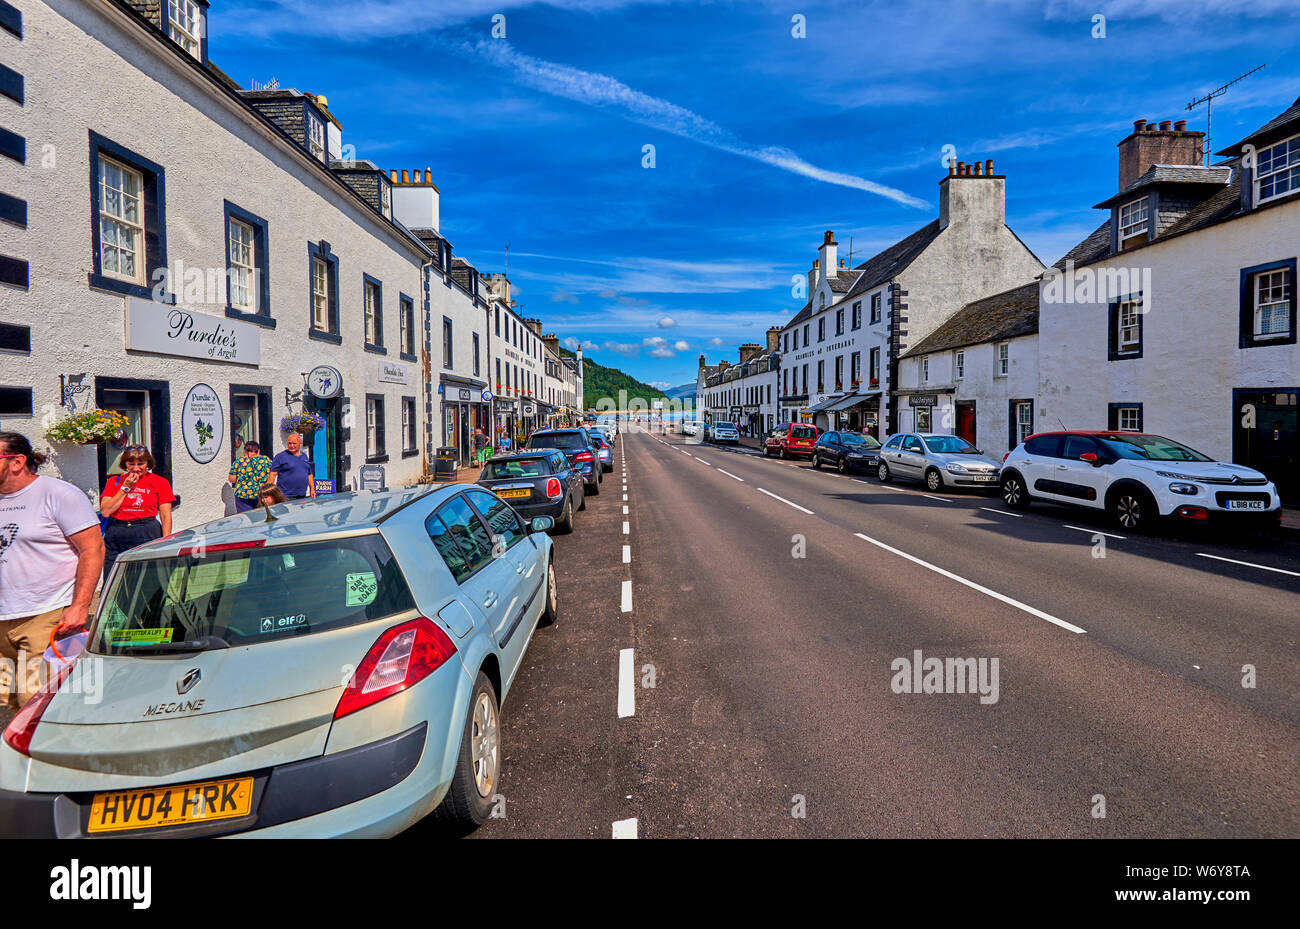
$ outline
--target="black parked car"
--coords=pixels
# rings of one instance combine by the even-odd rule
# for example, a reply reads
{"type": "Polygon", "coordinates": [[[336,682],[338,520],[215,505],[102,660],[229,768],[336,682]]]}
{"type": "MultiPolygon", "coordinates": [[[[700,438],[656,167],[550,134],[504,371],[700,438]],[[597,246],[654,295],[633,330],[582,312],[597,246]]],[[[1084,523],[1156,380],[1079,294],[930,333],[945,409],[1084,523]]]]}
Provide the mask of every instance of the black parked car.
{"type": "Polygon", "coordinates": [[[574,468],[562,451],[552,448],[525,450],[491,457],[485,463],[477,483],[493,491],[513,508],[525,523],[538,516],[551,516],[555,521],[555,531],[566,533],[573,531],[574,511],[585,509],[585,486],[581,472],[574,468]]]}
{"type": "Polygon", "coordinates": [[[592,495],[598,495],[603,477],[598,450],[586,428],[545,429],[535,432],[528,438],[527,449],[558,449],[563,452],[570,464],[583,474],[586,492],[592,495]]]}
{"type": "Polygon", "coordinates": [[[812,461],[814,468],[819,468],[824,464],[835,467],[843,474],[853,470],[871,470],[878,467],[881,443],[872,436],[848,431],[832,431],[823,434],[819,437],[813,450],[812,461]]]}

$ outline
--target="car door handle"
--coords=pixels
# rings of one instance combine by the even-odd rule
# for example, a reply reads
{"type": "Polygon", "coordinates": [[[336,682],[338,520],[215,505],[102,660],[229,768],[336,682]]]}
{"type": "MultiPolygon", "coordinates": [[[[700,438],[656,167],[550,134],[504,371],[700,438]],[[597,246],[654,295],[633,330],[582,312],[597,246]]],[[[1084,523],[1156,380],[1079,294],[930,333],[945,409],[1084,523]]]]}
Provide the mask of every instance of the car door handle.
{"type": "Polygon", "coordinates": [[[498,601],[498,595],[493,591],[489,591],[483,602],[484,608],[491,608],[498,601]]]}
{"type": "Polygon", "coordinates": [[[520,563],[516,565],[516,574],[523,574],[525,569],[524,564],[520,563]]]}

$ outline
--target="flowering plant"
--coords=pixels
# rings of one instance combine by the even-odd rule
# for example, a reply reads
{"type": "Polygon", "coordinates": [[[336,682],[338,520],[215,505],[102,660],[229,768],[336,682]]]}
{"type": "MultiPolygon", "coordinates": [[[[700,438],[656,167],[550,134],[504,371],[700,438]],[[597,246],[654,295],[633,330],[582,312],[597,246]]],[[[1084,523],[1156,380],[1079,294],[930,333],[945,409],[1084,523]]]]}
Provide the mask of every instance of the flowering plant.
{"type": "Polygon", "coordinates": [[[317,431],[325,428],[325,421],[319,414],[303,411],[304,412],[291,413],[283,417],[280,422],[280,430],[285,433],[300,433],[317,431]]]}
{"type": "Polygon", "coordinates": [[[127,426],[129,422],[126,416],[120,412],[96,409],[88,409],[78,413],[69,415],[58,420],[46,430],[45,436],[51,441],[68,442],[84,444],[99,444],[120,436],[127,426]]]}

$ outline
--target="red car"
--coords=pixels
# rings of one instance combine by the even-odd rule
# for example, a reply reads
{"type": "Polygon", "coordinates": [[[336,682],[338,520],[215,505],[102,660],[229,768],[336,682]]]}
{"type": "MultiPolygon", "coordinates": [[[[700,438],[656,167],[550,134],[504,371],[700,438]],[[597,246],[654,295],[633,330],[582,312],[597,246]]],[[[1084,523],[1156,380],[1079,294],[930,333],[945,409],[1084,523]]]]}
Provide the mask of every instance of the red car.
{"type": "Polygon", "coordinates": [[[794,423],[789,422],[779,424],[764,437],[764,456],[776,454],[783,459],[797,455],[812,458],[819,433],[815,426],[805,423],[794,423]]]}

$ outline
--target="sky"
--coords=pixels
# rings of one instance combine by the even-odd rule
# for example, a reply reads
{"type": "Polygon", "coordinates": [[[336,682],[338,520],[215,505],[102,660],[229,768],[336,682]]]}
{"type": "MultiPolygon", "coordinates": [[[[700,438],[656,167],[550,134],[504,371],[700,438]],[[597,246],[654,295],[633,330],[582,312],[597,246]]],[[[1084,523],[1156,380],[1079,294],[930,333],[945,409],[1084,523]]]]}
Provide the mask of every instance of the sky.
{"type": "Polygon", "coordinates": [[[1187,103],[1263,63],[1266,67],[1214,99],[1212,143],[1216,152],[1237,141],[1300,98],[1300,4],[1293,0],[969,0],[961,2],[671,2],[664,0],[577,0],[567,3],[497,0],[213,0],[209,15],[209,57],[245,88],[258,81],[326,95],[348,146],[383,169],[430,169],[441,194],[441,233],[483,273],[507,270],[523,312],[596,360],[661,388],[695,381],[699,356],[736,361],[737,347],[786,322],[805,301],[792,295],[791,276],[807,274],[825,230],[834,230],[840,254],[857,264],[935,218],[947,153],[967,162],[990,159],[1006,180],[1008,223],[1044,263],[1051,264],[1102,221],[1094,204],[1116,192],[1117,144],[1138,120],[1189,119],[1189,128],[1205,130],[1206,107],[1186,112],[1187,103]]]}

